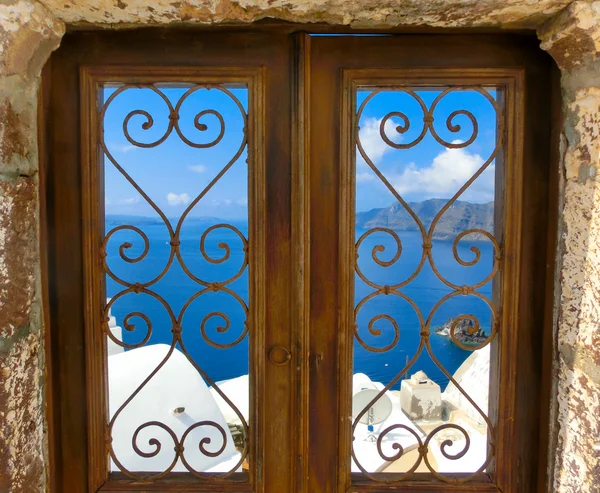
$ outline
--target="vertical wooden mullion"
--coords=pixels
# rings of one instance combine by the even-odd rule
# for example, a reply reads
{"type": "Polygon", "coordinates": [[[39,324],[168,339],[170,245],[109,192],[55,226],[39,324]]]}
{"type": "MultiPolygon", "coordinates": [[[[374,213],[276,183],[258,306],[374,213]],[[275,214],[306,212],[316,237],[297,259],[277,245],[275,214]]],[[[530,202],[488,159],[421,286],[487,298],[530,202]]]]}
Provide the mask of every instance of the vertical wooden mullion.
{"type": "Polygon", "coordinates": [[[340,193],[339,170],[339,137],[340,107],[339,88],[340,72],[317,41],[326,38],[318,38],[312,42],[310,70],[311,81],[310,94],[310,150],[309,154],[310,170],[310,253],[310,298],[310,355],[309,388],[310,400],[309,437],[309,477],[307,490],[311,493],[330,493],[338,491],[338,433],[340,426],[338,375],[339,353],[337,332],[338,328],[339,293],[338,286],[340,258],[339,241],[339,201],[340,193]]]}
{"type": "Polygon", "coordinates": [[[263,472],[265,452],[262,439],[262,435],[265,428],[265,412],[260,405],[260,397],[265,391],[265,364],[264,352],[260,350],[264,343],[265,300],[266,296],[264,251],[266,247],[265,232],[266,215],[265,178],[264,131],[262,124],[264,120],[265,89],[264,84],[264,70],[260,70],[251,78],[248,89],[248,107],[250,114],[248,133],[249,159],[248,179],[249,239],[250,254],[249,273],[250,311],[252,318],[248,321],[253,330],[249,331],[249,370],[251,374],[250,399],[250,434],[251,446],[249,451],[250,471],[250,483],[254,485],[257,493],[264,492],[263,472]]]}
{"type": "Polygon", "coordinates": [[[351,420],[343,418],[351,412],[354,335],[354,266],[356,261],[355,238],[355,222],[356,190],[355,181],[356,159],[354,131],[356,127],[356,94],[357,86],[348,71],[343,71],[341,84],[340,141],[340,185],[339,218],[340,258],[339,291],[340,303],[338,333],[339,358],[337,383],[340,415],[338,436],[339,435],[340,462],[337,482],[339,493],[345,493],[351,487],[351,462],[349,453],[352,443],[351,420]]]}
{"type": "MultiPolygon", "coordinates": [[[[297,432],[294,419],[295,404],[293,387],[296,374],[293,350],[292,300],[294,296],[293,285],[291,206],[292,201],[291,164],[292,126],[290,120],[292,99],[290,94],[291,78],[289,44],[282,44],[269,59],[265,71],[264,95],[264,119],[260,122],[265,128],[263,147],[265,159],[264,185],[266,216],[262,226],[265,231],[265,246],[258,254],[262,255],[264,263],[265,302],[265,315],[263,323],[264,339],[262,345],[256,349],[265,355],[265,375],[263,393],[258,395],[258,408],[264,412],[263,454],[264,462],[258,466],[262,472],[265,492],[293,491],[294,438],[297,432]],[[290,360],[281,362],[281,347],[291,355],[290,360]]],[[[286,36],[286,43],[292,42],[286,36]]]]}
{"type": "MultiPolygon", "coordinates": [[[[502,114],[496,116],[499,125],[502,119],[503,146],[495,161],[494,194],[494,216],[493,220],[494,228],[493,233],[502,249],[504,249],[505,238],[504,221],[506,199],[505,195],[510,159],[507,159],[507,137],[510,130],[506,120],[509,109],[507,105],[509,98],[507,93],[510,89],[507,85],[497,86],[497,102],[502,114]]],[[[501,358],[500,342],[503,337],[503,331],[499,330],[497,337],[492,342],[490,348],[490,386],[488,400],[489,418],[492,423],[498,423],[500,411],[498,404],[501,393],[501,380],[498,371],[501,367],[501,358]]],[[[502,297],[503,287],[501,281],[504,276],[502,265],[492,282],[492,301],[497,308],[499,313],[502,313],[502,297]]],[[[496,478],[498,467],[498,456],[490,464],[487,472],[491,477],[496,478]]],[[[499,453],[502,448],[497,445],[495,452],[499,453]]]]}
{"type": "Polygon", "coordinates": [[[497,347],[493,347],[490,363],[490,372],[496,371],[495,379],[491,381],[489,397],[493,416],[495,417],[497,442],[495,466],[492,470],[495,481],[501,490],[509,492],[516,464],[510,465],[516,459],[510,452],[513,441],[516,399],[517,364],[514,355],[520,339],[516,336],[519,325],[518,310],[520,299],[514,294],[519,292],[519,263],[521,246],[522,190],[522,128],[520,98],[522,91],[522,73],[518,73],[513,80],[508,83],[501,99],[504,109],[505,140],[503,153],[504,159],[498,163],[502,168],[497,174],[501,181],[496,191],[500,208],[495,213],[495,221],[501,221],[495,228],[500,234],[502,250],[502,264],[499,279],[495,282],[493,295],[500,319],[497,341],[497,347]]]}
{"type": "Polygon", "coordinates": [[[100,129],[98,119],[98,109],[103,100],[100,83],[83,67],[80,71],[81,132],[82,204],[83,218],[82,239],[84,251],[85,343],[85,355],[87,380],[88,440],[89,472],[88,480],[90,492],[96,492],[108,479],[107,421],[108,417],[108,384],[107,341],[104,331],[103,308],[105,301],[104,277],[101,254],[101,245],[104,234],[104,182],[103,157],[98,148],[98,133],[100,129]]]}
{"type": "Polygon", "coordinates": [[[53,54],[48,75],[50,88],[49,117],[47,122],[49,150],[45,184],[48,249],[48,306],[50,327],[45,328],[50,331],[53,380],[52,386],[55,417],[54,463],[50,466],[55,469],[53,476],[56,492],[69,491],[85,492],[88,488],[88,465],[86,433],[87,428],[85,367],[83,278],[81,196],[80,151],[80,106],[77,58],[61,50],[53,54]]]}
{"type": "Polygon", "coordinates": [[[310,402],[309,389],[309,351],[308,346],[310,338],[309,323],[309,287],[310,260],[309,253],[310,231],[308,220],[310,213],[310,179],[308,158],[310,147],[310,106],[309,102],[310,90],[310,50],[311,38],[307,33],[300,32],[293,34],[292,79],[292,154],[291,158],[292,202],[292,256],[294,268],[293,292],[295,296],[291,306],[295,340],[293,344],[294,361],[296,370],[293,401],[298,403],[294,415],[297,430],[292,447],[295,452],[294,471],[296,493],[309,493],[307,486],[309,472],[308,465],[309,451],[308,447],[309,409],[310,402]]]}

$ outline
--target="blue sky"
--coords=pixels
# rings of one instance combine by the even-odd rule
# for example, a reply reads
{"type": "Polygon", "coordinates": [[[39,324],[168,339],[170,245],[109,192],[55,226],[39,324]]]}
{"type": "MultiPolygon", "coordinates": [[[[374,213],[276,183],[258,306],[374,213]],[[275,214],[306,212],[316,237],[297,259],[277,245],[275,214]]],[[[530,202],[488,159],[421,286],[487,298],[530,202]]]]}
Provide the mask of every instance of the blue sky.
{"type": "MultiPolygon", "coordinates": [[[[216,90],[200,90],[189,96],[181,108],[180,128],[188,139],[197,143],[206,143],[215,139],[220,130],[219,120],[213,115],[206,115],[199,121],[207,126],[206,131],[198,131],[193,124],[194,116],[202,110],[215,109],[221,113],[227,126],[221,143],[213,147],[198,149],[185,145],[174,130],[166,141],[154,148],[139,148],[127,141],[123,131],[123,122],[128,113],[134,110],[144,110],[152,115],[155,124],[147,130],[141,129],[147,118],[141,115],[132,116],[128,126],[131,137],[140,142],[149,143],[161,137],[169,125],[167,104],[150,89],[130,89],[115,97],[105,116],[105,143],[113,156],[169,217],[177,217],[236,153],[242,141],[243,120],[237,105],[226,95],[216,90]]],[[[393,117],[386,126],[386,133],[393,142],[408,143],[418,136],[422,128],[422,112],[417,102],[405,93],[397,91],[385,91],[374,96],[366,106],[359,123],[361,140],[368,155],[399,193],[408,201],[418,201],[430,198],[450,198],[481,165],[493,150],[495,139],[495,116],[493,107],[482,95],[472,91],[449,93],[439,104],[435,112],[435,127],[439,135],[447,141],[466,141],[473,131],[469,118],[459,115],[453,121],[463,127],[460,132],[450,132],[445,125],[446,119],[453,110],[465,109],[473,113],[479,124],[479,137],[465,149],[446,149],[429,134],[415,147],[405,150],[392,149],[379,136],[380,120],[391,111],[401,111],[410,119],[411,127],[405,134],[399,135],[394,128],[402,120],[393,117]]],[[[240,219],[247,217],[247,156],[245,151],[231,168],[193,209],[190,215],[240,219]]],[[[105,165],[106,213],[154,216],[153,210],[106,158],[105,165]]],[[[396,200],[358,154],[357,159],[357,211],[388,206],[396,200]]],[[[493,200],[494,168],[492,164],[461,198],[474,202],[487,202],[493,200]]],[[[162,89],[174,106],[187,88],[162,89]]],[[[441,91],[437,90],[418,92],[428,106],[441,91]]],[[[247,90],[231,89],[247,111],[247,90]]],[[[359,106],[371,91],[359,91],[357,100],[359,106]]],[[[105,90],[105,99],[114,92],[114,88],[105,90]]]]}
{"type": "MultiPolygon", "coordinates": [[[[165,134],[168,126],[168,107],[160,97],[149,89],[129,89],[116,97],[110,105],[105,118],[105,142],[109,151],[114,157],[168,217],[178,217],[191,202],[235,155],[242,142],[243,119],[239,109],[229,96],[214,89],[208,90],[202,89],[190,95],[182,105],[180,113],[180,127],[184,135],[194,143],[209,143],[218,136],[221,126],[215,115],[204,115],[199,122],[208,126],[205,131],[196,130],[193,123],[196,113],[208,109],[215,109],[222,114],[226,126],[223,138],[216,146],[208,148],[193,148],[182,141],[175,131],[161,144],[152,148],[140,148],[128,142],[123,131],[123,121],[129,112],[139,109],[147,111],[154,118],[154,125],[146,131],[140,127],[147,121],[143,115],[132,116],[128,128],[132,139],[146,144],[155,141],[165,134]]],[[[247,217],[247,154],[245,151],[229,170],[194,208],[191,216],[216,216],[231,219],[247,217]]],[[[155,215],[152,209],[111,163],[107,158],[105,164],[105,190],[106,210],[107,214],[127,214],[151,216],[155,215]]],[[[173,88],[162,90],[174,106],[187,89],[173,88]]],[[[247,112],[247,92],[244,88],[232,90],[247,112]]],[[[105,99],[115,90],[105,90],[105,99]]]]}

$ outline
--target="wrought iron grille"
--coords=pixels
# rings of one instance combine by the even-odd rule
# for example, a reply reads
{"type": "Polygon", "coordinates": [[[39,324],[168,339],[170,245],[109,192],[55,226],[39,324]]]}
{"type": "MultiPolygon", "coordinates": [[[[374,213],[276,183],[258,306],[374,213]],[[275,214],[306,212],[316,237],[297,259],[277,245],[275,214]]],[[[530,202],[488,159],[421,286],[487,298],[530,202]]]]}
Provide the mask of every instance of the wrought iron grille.
{"type": "MultiPolygon", "coordinates": [[[[141,334],[136,342],[126,342],[113,334],[109,327],[110,313],[128,295],[152,297],[168,317],[168,327],[160,327],[171,333],[168,351],[109,417],[106,430],[107,452],[117,470],[134,480],[152,482],[169,475],[178,465],[199,479],[211,481],[246,481],[233,474],[247,461],[249,434],[247,418],[191,353],[185,342],[185,331],[197,331],[198,327],[186,325],[183,318],[195,302],[204,303],[210,311],[202,318],[199,329],[203,341],[213,348],[221,350],[231,349],[249,338],[249,304],[239,292],[236,283],[248,270],[252,241],[234,224],[219,222],[205,229],[197,239],[202,260],[213,266],[223,266],[232,260],[233,244],[241,246],[240,265],[227,279],[214,280],[209,273],[195,272],[182,249],[182,230],[192,211],[243,156],[248,147],[248,116],[243,104],[233,89],[225,84],[117,84],[97,111],[99,144],[107,166],[113,166],[158,217],[166,232],[163,243],[168,244],[169,251],[163,268],[148,280],[130,279],[119,273],[109,260],[109,246],[115,243],[116,235],[126,233],[129,239],[120,243],[118,250],[120,261],[130,265],[148,261],[150,252],[154,246],[141,225],[120,224],[106,232],[101,249],[103,272],[120,288],[103,307],[103,331],[113,344],[130,351],[147,347],[155,331],[151,315],[140,309],[130,310],[122,319],[126,334],[141,334]],[[189,119],[189,107],[194,95],[200,92],[216,93],[229,99],[242,121],[239,143],[229,149],[231,157],[208,183],[193,197],[174,223],[119,160],[105,139],[106,114],[119,98],[138,90],[157,96],[162,105],[161,115],[166,115],[165,130],[156,138],[151,137],[160,125],[150,111],[139,109],[128,112],[122,123],[123,136],[132,148],[153,149],[171,139],[178,139],[190,148],[204,150],[222,145],[227,131],[226,116],[216,109],[192,110],[195,115],[185,127],[181,123],[184,118],[189,119]],[[142,471],[129,469],[114,445],[116,425],[124,412],[174,356],[179,351],[202,378],[235,413],[238,423],[230,429],[213,420],[191,420],[182,434],[158,419],[131,424],[131,448],[140,459],[151,459],[168,452],[173,455],[169,465],[158,471],[146,467],[142,471]],[[196,286],[195,291],[178,310],[158,288],[159,282],[167,276],[177,265],[196,286]],[[192,450],[210,458],[221,456],[227,447],[236,447],[240,457],[224,471],[216,472],[198,470],[185,452],[192,450]],[[239,327],[235,327],[228,313],[213,308],[205,297],[211,293],[221,293],[229,296],[231,302],[240,306],[244,316],[239,327]],[[211,234],[224,229],[234,241],[223,240],[216,245],[223,255],[216,256],[205,248],[211,234]],[[209,334],[209,324],[219,334],[232,337],[226,343],[209,334]],[[183,94],[173,101],[168,89],[174,87],[179,88],[183,94]],[[137,134],[147,135],[152,141],[144,141],[137,134]],[[195,138],[189,135],[190,129],[198,132],[195,138]],[[134,238],[142,242],[136,248],[134,238]]],[[[177,162],[177,156],[171,156],[171,163],[165,163],[164,174],[173,173],[167,165],[177,162]]],[[[185,408],[177,408],[172,413],[184,413],[185,408]]],[[[154,395],[152,399],[161,400],[161,395],[154,395]]]]}
{"type": "Polygon", "coordinates": [[[358,235],[355,246],[356,261],[354,267],[356,283],[364,283],[364,289],[356,290],[354,314],[355,352],[357,345],[370,353],[391,354],[402,345],[401,325],[403,321],[384,313],[369,314],[368,321],[360,313],[370,303],[390,296],[395,300],[388,303],[403,303],[409,306],[418,321],[418,346],[411,357],[406,356],[406,361],[399,361],[397,354],[390,356],[395,374],[361,410],[353,415],[351,456],[358,469],[371,480],[385,483],[400,482],[413,477],[415,472],[429,472],[439,480],[447,482],[462,482],[471,480],[488,467],[495,454],[494,428],[486,409],[482,409],[445,367],[432,347],[432,321],[443,305],[458,297],[471,297],[483,302],[491,314],[489,330],[485,335],[478,316],[471,313],[457,313],[449,323],[449,339],[459,348],[470,351],[480,350],[494,341],[498,332],[500,314],[492,296],[483,293],[481,288],[496,281],[502,268],[502,248],[493,232],[480,228],[468,228],[455,232],[452,239],[453,260],[461,266],[468,268],[479,264],[483,255],[476,241],[469,248],[473,258],[464,258],[459,249],[460,242],[474,238],[492,245],[491,268],[480,281],[462,285],[444,274],[436,263],[436,230],[442,218],[473,185],[501,156],[505,129],[502,107],[499,96],[501,89],[481,86],[451,86],[420,89],[414,86],[396,85],[394,86],[357,88],[366,95],[362,101],[358,97],[353,136],[357,161],[363,159],[369,172],[393,197],[396,207],[408,214],[420,243],[420,252],[413,271],[402,278],[392,279],[393,272],[382,283],[380,275],[376,280],[364,268],[364,261],[372,262],[381,269],[389,269],[400,264],[404,256],[402,236],[392,227],[377,225],[358,235]],[[382,474],[361,463],[357,453],[357,426],[365,421],[370,410],[412,372],[421,356],[428,356],[448,380],[478,413],[486,429],[487,453],[475,470],[461,470],[461,476],[441,473],[431,461],[431,449],[437,446],[444,459],[457,462],[468,453],[472,439],[468,431],[458,423],[441,421],[436,425],[421,429],[400,422],[388,423],[379,432],[374,450],[387,465],[406,458],[409,452],[394,436],[402,434],[414,444],[414,462],[393,474],[382,474]],[[429,144],[436,143],[447,149],[467,149],[475,143],[479,135],[481,123],[472,111],[449,106],[458,104],[455,95],[466,94],[479,98],[478,104],[485,105],[494,116],[490,126],[493,130],[491,152],[483,157],[475,172],[450,196],[427,224],[415,211],[409,202],[380,168],[363,141],[364,135],[360,128],[365,124],[365,112],[378,96],[391,93],[401,95],[406,105],[414,105],[410,112],[404,108],[389,112],[377,121],[376,136],[389,150],[408,151],[429,138],[429,144]],[[427,267],[443,285],[439,297],[428,312],[406,291],[427,267]],[[458,332],[461,325],[467,326],[466,334],[480,336],[474,344],[466,344],[458,332]],[[444,129],[440,129],[439,114],[446,116],[444,129]],[[457,440],[464,445],[460,450],[450,449],[457,440]],[[461,134],[461,141],[443,137],[461,134]],[[378,241],[386,235],[389,241],[378,241]],[[370,255],[364,253],[369,247],[370,255]]]}

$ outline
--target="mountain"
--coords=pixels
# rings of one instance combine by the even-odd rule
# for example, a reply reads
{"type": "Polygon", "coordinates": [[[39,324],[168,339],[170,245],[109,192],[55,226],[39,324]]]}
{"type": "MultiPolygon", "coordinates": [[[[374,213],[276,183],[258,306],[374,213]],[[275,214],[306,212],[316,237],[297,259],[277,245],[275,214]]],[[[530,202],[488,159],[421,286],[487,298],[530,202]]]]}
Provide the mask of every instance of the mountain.
{"type": "MultiPolygon", "coordinates": [[[[462,201],[456,201],[442,216],[436,226],[433,238],[443,240],[455,238],[460,232],[471,229],[481,229],[493,233],[494,202],[481,204],[462,201]]],[[[363,229],[369,229],[379,227],[385,227],[398,231],[418,231],[418,227],[414,220],[400,203],[396,203],[388,207],[356,213],[356,227],[363,229]]],[[[447,199],[430,199],[420,202],[410,202],[410,206],[423,223],[427,230],[435,216],[447,202],[447,199]]],[[[468,236],[473,239],[483,239],[483,234],[468,236]]]]}

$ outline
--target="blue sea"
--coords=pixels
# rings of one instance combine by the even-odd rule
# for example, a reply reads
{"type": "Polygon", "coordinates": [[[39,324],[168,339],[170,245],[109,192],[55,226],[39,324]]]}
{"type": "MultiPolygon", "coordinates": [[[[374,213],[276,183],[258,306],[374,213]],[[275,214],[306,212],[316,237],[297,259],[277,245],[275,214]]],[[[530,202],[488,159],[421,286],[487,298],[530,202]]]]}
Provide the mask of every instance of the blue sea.
{"type": "MultiPolygon", "coordinates": [[[[205,342],[200,329],[202,321],[213,312],[223,312],[229,317],[230,325],[227,331],[218,331],[227,324],[219,315],[207,318],[205,329],[208,337],[219,344],[233,343],[244,333],[245,308],[232,296],[223,292],[210,292],[197,297],[186,309],[181,320],[183,342],[190,354],[214,382],[248,374],[248,337],[229,349],[216,348],[205,342]]],[[[368,351],[355,340],[354,349],[354,372],[366,373],[372,380],[386,384],[396,376],[415,353],[420,341],[420,324],[418,315],[408,302],[395,295],[379,295],[365,304],[357,315],[358,333],[367,345],[382,348],[394,341],[394,328],[387,320],[381,319],[373,324],[382,334],[373,336],[368,329],[369,320],[383,313],[397,321],[400,333],[398,342],[391,350],[381,353],[368,351]]],[[[243,243],[235,232],[226,228],[216,228],[205,236],[206,255],[215,261],[226,255],[225,245],[229,246],[229,258],[221,263],[210,263],[200,252],[200,239],[205,229],[222,222],[231,223],[247,238],[247,224],[243,222],[222,221],[212,218],[187,218],[180,236],[182,258],[189,270],[197,277],[208,282],[224,282],[238,272],[244,261],[243,243]]],[[[158,221],[107,216],[106,233],[120,224],[132,224],[142,229],[149,239],[148,253],[141,261],[134,263],[125,262],[119,255],[119,247],[126,241],[133,246],[122,251],[130,258],[140,257],[144,249],[143,239],[132,230],[121,230],[111,236],[107,250],[107,265],[117,276],[130,282],[147,282],[157,277],[166,265],[171,250],[167,228],[158,221]]],[[[359,250],[359,265],[365,277],[379,284],[393,285],[409,277],[418,266],[422,250],[421,234],[411,232],[398,232],[402,245],[401,257],[391,267],[383,268],[371,260],[372,249],[379,244],[385,248],[377,254],[381,261],[391,260],[396,252],[396,242],[387,233],[375,233],[366,237],[359,250]]],[[[490,310],[483,301],[473,296],[457,296],[445,302],[432,317],[431,345],[435,355],[450,374],[454,373],[471,352],[458,348],[449,338],[434,333],[434,329],[453,317],[463,314],[471,314],[478,318],[485,331],[489,334],[490,310]]],[[[472,261],[475,255],[471,248],[478,248],[482,254],[479,262],[469,267],[462,266],[453,258],[452,241],[434,239],[432,252],[437,268],[444,277],[455,284],[472,284],[485,279],[492,269],[493,247],[488,241],[470,241],[463,239],[458,246],[458,254],[463,261],[472,261]]],[[[125,328],[124,319],[131,312],[142,312],[152,321],[152,333],[147,344],[172,343],[171,320],[167,310],[155,297],[142,293],[117,296],[125,288],[107,276],[107,297],[118,297],[111,308],[118,325],[125,328]]],[[[183,271],[176,258],[167,273],[155,284],[149,287],[168,303],[176,317],[190,298],[202,288],[183,271]]],[[[452,291],[441,282],[426,263],[419,275],[400,291],[413,300],[425,321],[437,302],[452,291]]],[[[408,373],[423,370],[444,389],[449,380],[424,351],[408,373]]],[[[129,344],[141,343],[147,334],[147,324],[139,317],[131,317],[129,321],[135,328],[123,331],[124,341],[129,344]]],[[[248,303],[248,269],[228,286],[248,303]]],[[[373,290],[357,277],[355,288],[357,303],[373,290]]],[[[491,282],[477,291],[491,298],[491,282]]],[[[363,234],[364,230],[356,230],[357,239],[363,234]]]]}

